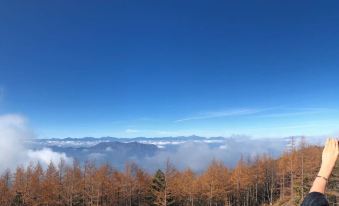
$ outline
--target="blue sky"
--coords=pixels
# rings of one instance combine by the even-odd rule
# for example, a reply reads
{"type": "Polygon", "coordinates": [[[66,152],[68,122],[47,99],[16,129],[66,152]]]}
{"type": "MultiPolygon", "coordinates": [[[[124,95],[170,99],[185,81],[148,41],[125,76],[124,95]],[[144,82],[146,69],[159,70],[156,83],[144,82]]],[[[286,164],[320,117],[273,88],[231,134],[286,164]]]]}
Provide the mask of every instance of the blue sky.
{"type": "Polygon", "coordinates": [[[20,114],[26,117],[39,137],[52,137],[111,136],[126,137],[145,136],[149,137],[186,135],[225,136],[240,134],[255,136],[324,135],[339,133],[339,1],[333,1],[191,1],[114,1],[108,2],[84,1],[1,1],[0,9],[0,114],[20,114]]]}

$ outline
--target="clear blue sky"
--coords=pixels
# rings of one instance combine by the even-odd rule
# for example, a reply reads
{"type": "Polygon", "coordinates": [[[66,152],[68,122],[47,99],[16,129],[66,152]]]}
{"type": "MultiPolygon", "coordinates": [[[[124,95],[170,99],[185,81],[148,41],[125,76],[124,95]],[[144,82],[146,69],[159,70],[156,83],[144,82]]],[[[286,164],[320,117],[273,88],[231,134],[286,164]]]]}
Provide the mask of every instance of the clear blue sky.
{"type": "Polygon", "coordinates": [[[241,134],[257,136],[317,135],[339,133],[339,1],[235,1],[139,1],[13,1],[0,2],[0,114],[17,113],[26,117],[39,137],[117,136],[121,137],[144,136],[169,136],[197,134],[207,136],[241,134]]]}

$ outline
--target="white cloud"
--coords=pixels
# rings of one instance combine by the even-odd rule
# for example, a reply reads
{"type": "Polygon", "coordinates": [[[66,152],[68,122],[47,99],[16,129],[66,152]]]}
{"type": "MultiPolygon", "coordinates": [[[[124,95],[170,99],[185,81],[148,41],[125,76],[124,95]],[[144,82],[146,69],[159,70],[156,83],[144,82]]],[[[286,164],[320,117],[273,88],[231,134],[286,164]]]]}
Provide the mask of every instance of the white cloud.
{"type": "Polygon", "coordinates": [[[51,161],[56,164],[60,162],[61,159],[65,160],[66,165],[67,164],[71,164],[72,160],[71,158],[67,157],[65,153],[60,153],[52,151],[50,148],[44,148],[40,150],[28,150],[28,153],[27,153],[30,160],[31,161],[35,162],[39,162],[45,165],[48,165],[51,161]]]}
{"type": "Polygon", "coordinates": [[[15,169],[18,165],[22,165],[26,166],[29,162],[34,161],[40,161],[43,165],[49,163],[50,161],[57,162],[63,157],[67,162],[70,159],[64,154],[57,153],[47,149],[38,150],[34,151],[28,149],[25,144],[25,141],[29,139],[34,138],[34,134],[32,130],[27,126],[27,121],[23,116],[14,114],[9,114],[7,115],[0,115],[0,172],[6,169],[15,169]]]}
{"type": "Polygon", "coordinates": [[[5,170],[3,169],[11,168],[11,169],[15,167],[17,163],[22,164],[24,159],[26,155],[24,146],[23,144],[24,138],[32,136],[32,133],[26,128],[25,123],[26,122],[24,118],[18,115],[4,115],[0,117],[0,171],[5,170]]]}

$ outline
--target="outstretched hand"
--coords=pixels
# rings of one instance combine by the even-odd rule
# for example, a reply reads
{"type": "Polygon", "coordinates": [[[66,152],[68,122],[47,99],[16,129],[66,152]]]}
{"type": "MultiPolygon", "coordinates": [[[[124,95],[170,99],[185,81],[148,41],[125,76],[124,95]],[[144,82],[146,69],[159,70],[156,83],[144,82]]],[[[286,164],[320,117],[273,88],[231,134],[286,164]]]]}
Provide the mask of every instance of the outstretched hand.
{"type": "Polygon", "coordinates": [[[339,153],[339,144],[337,139],[335,139],[329,138],[331,139],[327,139],[322,155],[322,161],[321,168],[318,175],[327,178],[329,178],[334,167],[336,163],[339,153]]]}

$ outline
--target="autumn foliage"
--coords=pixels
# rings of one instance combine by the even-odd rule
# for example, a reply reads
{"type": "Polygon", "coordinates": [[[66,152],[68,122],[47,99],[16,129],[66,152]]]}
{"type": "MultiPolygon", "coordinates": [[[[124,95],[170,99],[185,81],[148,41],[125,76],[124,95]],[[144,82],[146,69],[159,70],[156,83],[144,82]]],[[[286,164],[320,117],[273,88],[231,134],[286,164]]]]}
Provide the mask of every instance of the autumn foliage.
{"type": "MultiPolygon", "coordinates": [[[[2,174],[0,180],[0,206],[46,205],[55,206],[67,205],[71,206],[84,205],[92,206],[96,205],[109,206],[113,205],[120,206],[144,206],[148,205],[161,206],[196,206],[201,205],[214,206],[235,205],[244,206],[267,205],[299,205],[309,189],[320,165],[322,148],[308,145],[303,141],[297,145],[292,137],[290,146],[280,158],[274,159],[268,155],[263,155],[252,158],[242,157],[235,168],[227,168],[222,162],[214,160],[203,173],[196,173],[188,168],[182,171],[177,170],[169,161],[165,164],[165,169],[156,171],[154,174],[150,174],[134,163],[127,163],[124,171],[119,171],[110,165],[95,166],[94,162],[86,162],[83,166],[74,160],[73,165],[67,165],[62,161],[57,166],[52,163],[44,170],[40,164],[31,164],[27,168],[19,167],[14,171],[7,171],[2,174]]],[[[339,170],[338,165],[330,179],[327,195],[331,203],[339,203],[339,170]]]]}

